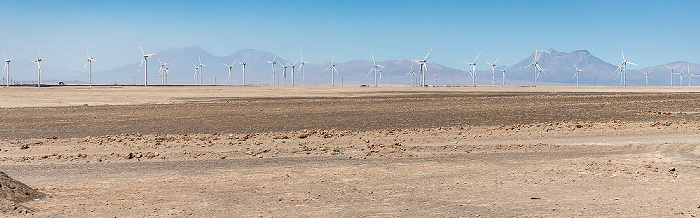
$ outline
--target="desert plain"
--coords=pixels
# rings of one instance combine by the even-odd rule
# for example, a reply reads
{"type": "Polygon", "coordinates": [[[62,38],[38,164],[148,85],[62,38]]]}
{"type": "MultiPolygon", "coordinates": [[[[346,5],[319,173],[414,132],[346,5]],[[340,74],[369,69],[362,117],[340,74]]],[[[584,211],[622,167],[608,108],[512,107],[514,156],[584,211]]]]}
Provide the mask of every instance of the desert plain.
{"type": "Polygon", "coordinates": [[[21,87],[0,88],[0,171],[42,193],[44,197],[21,203],[31,212],[4,211],[3,216],[74,217],[445,217],[583,216],[642,217],[696,216],[700,210],[700,119],[700,87],[494,87],[330,86],[95,86],[58,86],[41,88],[21,87]]]}

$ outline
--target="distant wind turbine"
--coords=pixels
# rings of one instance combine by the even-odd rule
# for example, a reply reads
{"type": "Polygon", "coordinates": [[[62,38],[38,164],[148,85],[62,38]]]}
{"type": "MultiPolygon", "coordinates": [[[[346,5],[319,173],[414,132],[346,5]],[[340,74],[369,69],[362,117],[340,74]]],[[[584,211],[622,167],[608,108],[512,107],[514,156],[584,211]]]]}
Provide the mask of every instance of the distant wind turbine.
{"type": "Polygon", "coordinates": [[[81,73],[84,73],[85,69],[89,64],[89,86],[92,86],[92,69],[91,65],[92,61],[97,61],[89,55],[89,51],[88,44],[86,44],[87,60],[85,64],[81,73]]]}
{"type": "Polygon", "coordinates": [[[537,82],[540,73],[544,73],[544,69],[541,68],[538,62],[539,55],[538,46],[534,55],[533,62],[530,64],[520,69],[522,70],[531,66],[534,66],[534,71],[535,69],[534,76],[534,86],[537,86],[537,82]]]}
{"type": "Polygon", "coordinates": [[[645,74],[645,86],[648,86],[648,76],[653,70],[653,68],[651,69],[646,72],[645,72],[642,70],[640,70],[641,72],[645,74]]]}
{"type": "Polygon", "coordinates": [[[631,64],[636,66],[640,66],[636,64],[631,62],[626,61],[624,54],[624,52],[621,45],[621,52],[623,60],[622,64],[620,64],[618,68],[615,72],[616,72],[619,74],[621,74],[621,86],[626,86],[626,68],[627,64],[631,64]]]}
{"type": "Polygon", "coordinates": [[[229,86],[233,85],[232,84],[232,78],[231,74],[233,66],[236,64],[237,60],[235,61],[230,65],[226,65],[226,64],[222,62],[222,64],[226,66],[228,68],[228,72],[229,86]]]}
{"type": "Polygon", "coordinates": [[[325,72],[327,70],[331,70],[332,82],[332,86],[334,86],[334,75],[337,74],[339,75],[335,66],[334,61],[334,51],[333,53],[332,60],[330,66],[323,71],[325,72]]]}
{"type": "Polygon", "coordinates": [[[576,78],[577,86],[578,88],[579,84],[579,80],[580,74],[578,73],[584,71],[579,69],[578,69],[576,64],[575,63],[574,61],[575,71],[575,73],[573,78],[571,79],[576,78]]]}
{"type": "MultiPolygon", "coordinates": [[[[277,85],[275,83],[276,79],[275,72],[275,65],[277,64],[276,59],[279,53],[277,53],[272,60],[267,60],[267,62],[272,64],[273,83],[273,85],[277,85]]],[[[229,69],[229,73],[230,75],[230,71],[229,69]]]]}
{"type": "Polygon", "coordinates": [[[41,83],[41,68],[40,64],[42,60],[40,57],[41,49],[40,47],[39,52],[39,53],[36,60],[31,61],[30,63],[37,63],[38,69],[38,80],[37,87],[40,87],[41,83]]]}
{"type": "Polygon", "coordinates": [[[676,65],[676,66],[672,68],[668,66],[664,65],[665,67],[671,70],[671,86],[673,86],[673,78],[674,72],[673,74],[674,69],[681,65],[682,64],[680,64],[676,65]]]}
{"type": "Polygon", "coordinates": [[[475,67],[477,63],[476,62],[476,61],[480,55],[480,53],[483,51],[480,51],[476,57],[473,62],[460,62],[466,64],[467,64],[471,66],[471,71],[470,69],[469,74],[471,78],[471,85],[474,86],[475,86],[476,76],[477,78],[476,74],[475,67]]]}
{"type": "Polygon", "coordinates": [[[243,78],[242,79],[242,83],[244,87],[246,83],[245,81],[246,77],[245,76],[245,71],[247,63],[246,62],[248,55],[249,54],[247,54],[244,59],[243,62],[238,62],[238,64],[242,65],[242,70],[243,68],[242,74],[243,78]]]}
{"type": "Polygon", "coordinates": [[[146,54],[144,53],[142,48],[140,44],[140,42],[138,42],[138,44],[143,56],[143,58],[140,65],[139,66],[139,70],[136,72],[139,72],[141,68],[141,67],[145,62],[144,71],[144,77],[145,81],[144,82],[144,86],[147,86],[147,58],[150,56],[154,56],[157,54],[146,54]]]}
{"type": "Polygon", "coordinates": [[[501,56],[499,56],[499,58],[495,61],[492,63],[491,63],[484,61],[483,62],[491,66],[492,68],[492,84],[494,87],[496,82],[495,77],[495,69],[496,63],[499,59],[500,61],[501,56]]]}
{"type": "Polygon", "coordinates": [[[3,52],[4,59],[6,63],[5,64],[4,70],[6,74],[7,79],[6,82],[6,87],[10,87],[9,86],[9,68],[10,63],[13,58],[7,58],[4,51],[3,52]]]}
{"type": "Polygon", "coordinates": [[[425,79],[426,79],[426,74],[428,74],[427,61],[430,57],[429,56],[433,49],[431,48],[424,58],[425,59],[419,60],[412,59],[412,61],[419,63],[420,69],[420,77],[421,75],[420,82],[420,86],[427,86],[425,79]]]}

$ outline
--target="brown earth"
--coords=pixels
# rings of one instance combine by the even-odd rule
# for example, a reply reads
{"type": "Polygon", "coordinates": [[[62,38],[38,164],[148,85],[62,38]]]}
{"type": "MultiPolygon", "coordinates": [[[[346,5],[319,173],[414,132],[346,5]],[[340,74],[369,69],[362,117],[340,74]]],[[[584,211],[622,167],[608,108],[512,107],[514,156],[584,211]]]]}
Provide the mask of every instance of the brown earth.
{"type": "MultiPolygon", "coordinates": [[[[423,88],[419,87],[345,88],[334,94],[329,87],[307,87],[309,94],[299,94],[305,89],[297,87],[275,87],[273,92],[292,93],[287,96],[269,93],[269,87],[185,87],[187,98],[172,102],[167,98],[143,105],[150,94],[134,87],[126,91],[134,99],[110,106],[107,99],[90,106],[45,105],[0,108],[0,169],[51,197],[25,203],[36,216],[196,216],[200,217],[247,216],[656,216],[695,216],[699,211],[700,145],[699,93],[627,88],[602,92],[586,88],[576,92],[561,87],[531,91],[532,87],[502,89],[463,87],[423,88]],[[256,91],[243,96],[237,96],[238,90],[256,91]]],[[[67,102],[80,102],[94,97],[81,96],[84,90],[61,88],[53,91],[74,96],[67,102]]],[[[173,95],[180,87],[160,88],[173,95]]]]}

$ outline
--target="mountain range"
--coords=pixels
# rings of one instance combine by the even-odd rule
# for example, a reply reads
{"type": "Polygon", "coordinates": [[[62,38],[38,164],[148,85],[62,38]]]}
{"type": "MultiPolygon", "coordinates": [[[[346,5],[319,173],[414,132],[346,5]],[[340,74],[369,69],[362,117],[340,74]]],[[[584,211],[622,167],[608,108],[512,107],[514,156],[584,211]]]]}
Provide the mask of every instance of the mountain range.
{"type": "MultiPolygon", "coordinates": [[[[273,53],[251,49],[244,49],[228,56],[216,56],[196,46],[181,48],[172,48],[156,53],[159,55],[148,58],[148,74],[149,84],[160,84],[161,80],[158,74],[160,66],[159,61],[166,63],[170,73],[168,79],[168,84],[195,84],[194,65],[199,65],[199,60],[207,66],[203,68],[204,84],[229,84],[228,65],[233,64],[231,77],[231,83],[239,86],[242,82],[242,66],[234,62],[246,61],[246,84],[285,84],[283,65],[298,57],[287,58],[277,57],[274,78],[271,64],[267,62],[275,57],[273,53]]],[[[619,75],[614,74],[618,66],[606,62],[596,57],[585,50],[577,50],[569,53],[548,49],[537,52],[538,64],[545,70],[538,80],[538,85],[575,85],[576,81],[573,77],[575,71],[574,62],[580,70],[579,84],[587,86],[611,86],[620,85],[619,75]]],[[[645,86],[645,76],[642,72],[651,70],[648,79],[649,85],[660,86],[667,86],[671,84],[678,85],[681,79],[678,74],[671,77],[671,71],[666,66],[678,66],[674,73],[683,72],[683,85],[700,85],[700,78],[687,75],[688,69],[693,70],[700,69],[700,64],[681,61],[677,61],[662,65],[641,69],[627,70],[627,84],[631,86],[645,86]]],[[[506,85],[534,85],[535,67],[524,68],[532,63],[536,54],[534,53],[511,66],[500,65],[496,67],[494,82],[492,70],[477,70],[476,85],[502,84],[502,69],[506,68],[506,85]]],[[[410,59],[380,61],[376,63],[384,66],[381,77],[377,82],[384,84],[400,84],[407,85],[417,83],[411,72],[420,75],[419,65],[410,59]]],[[[375,84],[375,77],[369,72],[373,65],[372,60],[359,59],[341,63],[335,63],[339,73],[335,78],[335,84],[375,84]]],[[[326,70],[332,63],[305,64],[302,74],[301,64],[297,61],[293,78],[291,65],[286,70],[286,84],[331,84],[330,70],[326,70]]],[[[470,81],[467,65],[462,69],[456,69],[432,62],[427,62],[426,85],[469,85],[470,81]]],[[[134,63],[108,70],[93,72],[93,84],[143,84],[143,68],[138,73],[139,63],[134,63]]],[[[71,81],[66,84],[84,84],[87,80],[87,73],[48,66],[42,66],[44,80],[71,81]]],[[[11,73],[36,74],[36,66],[24,64],[11,69],[11,73]]],[[[477,60],[477,65],[481,66],[486,65],[482,60],[477,60]]]]}

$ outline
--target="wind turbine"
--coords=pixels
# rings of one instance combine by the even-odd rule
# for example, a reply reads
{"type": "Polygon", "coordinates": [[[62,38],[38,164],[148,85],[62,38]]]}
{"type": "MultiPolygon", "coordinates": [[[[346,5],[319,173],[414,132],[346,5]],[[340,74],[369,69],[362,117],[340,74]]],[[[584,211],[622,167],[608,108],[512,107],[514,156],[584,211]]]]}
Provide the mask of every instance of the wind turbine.
{"type": "Polygon", "coordinates": [[[303,61],[303,57],[300,49],[299,53],[301,65],[299,70],[302,71],[302,85],[305,85],[305,65],[306,63],[310,63],[311,62],[307,62],[303,61]]]}
{"type": "Polygon", "coordinates": [[[92,61],[97,61],[89,55],[89,51],[88,44],[86,44],[87,60],[85,64],[81,73],[84,73],[85,69],[89,64],[89,86],[92,86],[92,69],[91,65],[92,61]]]}
{"type": "Polygon", "coordinates": [[[337,73],[337,69],[335,68],[334,59],[334,53],[333,51],[332,61],[330,66],[324,70],[325,73],[325,71],[330,69],[331,70],[332,80],[332,86],[334,86],[334,75],[336,74],[340,75],[337,73]]]}
{"type": "Polygon", "coordinates": [[[413,69],[414,63],[415,62],[411,61],[411,66],[410,71],[406,74],[404,75],[410,75],[411,77],[411,85],[413,86],[415,83],[415,78],[418,78],[418,76],[414,71],[413,69]]]}
{"type": "Polygon", "coordinates": [[[622,73],[621,82],[621,86],[626,86],[626,68],[627,64],[631,64],[636,66],[640,66],[636,64],[631,62],[626,61],[625,57],[624,56],[624,52],[621,45],[621,51],[623,60],[622,64],[620,64],[618,68],[615,72],[619,73],[618,74],[622,73]]]}
{"type": "Polygon", "coordinates": [[[431,48],[424,58],[425,59],[420,60],[416,60],[412,59],[412,61],[418,62],[420,66],[421,82],[420,80],[421,86],[426,86],[425,77],[426,79],[426,74],[428,73],[427,64],[426,66],[427,61],[429,58],[429,56],[433,49],[431,48]]]}
{"type": "Polygon", "coordinates": [[[534,86],[537,86],[537,80],[539,76],[539,72],[543,72],[543,71],[541,68],[538,62],[537,61],[539,57],[538,46],[534,55],[533,62],[530,64],[520,69],[522,70],[531,66],[534,66],[534,86]],[[542,71],[537,71],[541,69],[542,71]]]}
{"type": "Polygon", "coordinates": [[[3,52],[4,59],[6,63],[5,64],[4,70],[6,74],[7,79],[6,82],[6,87],[9,87],[9,67],[10,63],[13,58],[7,58],[4,51],[3,52]]]}
{"type": "Polygon", "coordinates": [[[682,74],[685,69],[686,68],[681,68],[682,70],[678,73],[675,74],[679,75],[679,87],[682,86],[684,76],[683,78],[682,74]]]}
{"type": "Polygon", "coordinates": [[[160,64],[160,68],[158,74],[160,78],[161,76],[161,85],[166,85],[167,83],[167,69],[166,65],[170,63],[164,63],[157,57],[158,60],[160,64]]]}
{"type": "Polygon", "coordinates": [[[641,72],[645,74],[645,86],[648,86],[648,76],[651,72],[652,70],[653,72],[653,68],[649,70],[650,71],[645,72],[642,70],[640,70],[641,72]]]}
{"type": "MultiPolygon", "coordinates": [[[[537,79],[538,77],[539,79],[540,73],[545,74],[546,74],[545,71],[546,70],[548,69],[542,69],[538,64],[537,68],[539,68],[539,70],[537,74],[536,75],[537,79]]],[[[541,81],[540,82],[541,84],[541,81]]]]}
{"type": "Polygon", "coordinates": [[[495,81],[496,83],[495,76],[495,69],[496,63],[499,59],[500,61],[501,56],[499,56],[499,58],[495,61],[493,63],[489,63],[485,61],[482,61],[485,63],[491,66],[492,68],[492,85],[495,86],[495,81]]]}
{"type": "Polygon", "coordinates": [[[373,64],[372,69],[368,72],[367,76],[369,76],[373,71],[374,73],[374,85],[376,86],[378,85],[377,80],[377,73],[379,73],[379,85],[381,82],[381,70],[378,70],[378,67],[382,67],[383,70],[384,66],[380,65],[377,64],[373,55],[373,52],[371,52],[371,55],[373,60],[373,64]]]}
{"type": "Polygon", "coordinates": [[[38,67],[38,80],[37,87],[40,87],[41,81],[41,68],[40,63],[42,60],[40,57],[41,49],[40,47],[39,52],[37,59],[30,62],[31,63],[32,63],[36,62],[38,67]]]}
{"type": "Polygon", "coordinates": [[[681,65],[682,64],[680,64],[676,65],[676,66],[672,68],[667,66],[668,65],[664,65],[665,67],[671,70],[671,86],[673,86],[673,78],[674,72],[673,74],[674,69],[681,65]]]}
{"type": "Polygon", "coordinates": [[[688,81],[688,86],[690,86],[690,75],[693,75],[695,78],[695,75],[690,73],[690,63],[688,63],[687,73],[688,81]]]}
{"type": "Polygon", "coordinates": [[[247,54],[244,59],[243,62],[238,62],[238,64],[242,65],[243,73],[243,80],[242,80],[244,87],[246,83],[245,82],[245,75],[246,63],[247,65],[246,61],[248,56],[248,54],[247,54]]]}
{"type": "Polygon", "coordinates": [[[480,55],[480,53],[483,51],[480,51],[476,57],[473,62],[461,62],[461,63],[470,65],[471,67],[471,69],[469,73],[470,74],[472,86],[475,86],[476,74],[475,70],[476,62],[476,61],[480,55]]]}
{"type": "MultiPolygon", "coordinates": [[[[237,60],[235,61],[230,65],[226,65],[226,64],[222,62],[222,64],[226,66],[227,68],[228,66],[228,74],[229,84],[231,87],[232,83],[232,79],[231,74],[233,66],[236,64],[237,60]]],[[[273,73],[274,71],[274,66],[273,68],[273,73]]],[[[274,76],[274,73],[273,74],[274,76]]]]}
{"type": "Polygon", "coordinates": [[[147,58],[150,56],[154,56],[157,54],[146,54],[144,53],[142,48],[140,44],[140,42],[138,42],[138,44],[143,56],[143,58],[139,67],[139,70],[136,72],[140,72],[141,67],[145,62],[144,71],[144,80],[145,78],[144,86],[147,86],[147,58]]]}
{"type": "MultiPolygon", "coordinates": [[[[276,59],[278,55],[278,52],[273,59],[274,60],[267,60],[267,62],[272,64],[273,81],[273,85],[275,85],[276,78],[275,73],[275,69],[276,59]]],[[[229,68],[229,75],[230,73],[230,66],[229,68]]]]}
{"type": "Polygon", "coordinates": [[[506,70],[508,67],[507,65],[502,71],[502,75],[503,73],[502,78],[503,78],[502,81],[502,86],[506,85],[505,84],[505,74],[506,70]]]}
{"type": "Polygon", "coordinates": [[[579,69],[578,69],[576,64],[575,63],[574,61],[575,69],[575,73],[573,78],[571,79],[576,78],[577,84],[577,88],[579,85],[579,80],[580,74],[578,73],[584,71],[579,69]]]}

